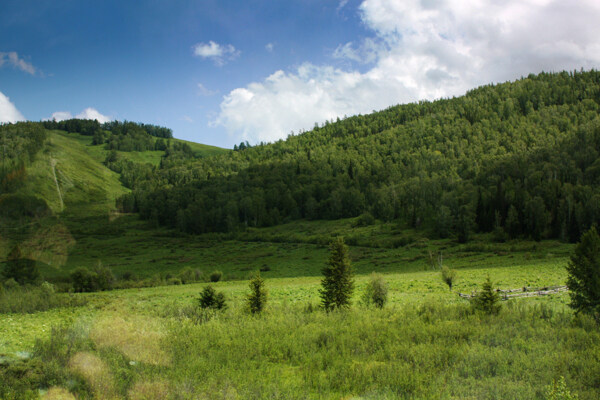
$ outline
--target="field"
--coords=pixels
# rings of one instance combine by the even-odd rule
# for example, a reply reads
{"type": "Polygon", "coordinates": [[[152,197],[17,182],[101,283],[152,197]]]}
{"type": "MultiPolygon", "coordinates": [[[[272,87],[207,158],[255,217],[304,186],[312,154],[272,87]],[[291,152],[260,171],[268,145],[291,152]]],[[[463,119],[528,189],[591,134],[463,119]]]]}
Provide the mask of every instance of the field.
{"type": "MultiPolygon", "coordinates": [[[[65,376],[49,385],[65,388],[83,397],[110,398],[285,398],[519,398],[546,398],[549,384],[564,376],[569,389],[583,399],[597,398],[600,382],[600,335],[595,324],[584,318],[575,318],[568,306],[568,294],[505,301],[499,316],[486,316],[471,312],[468,302],[455,293],[475,291],[488,276],[501,289],[535,286],[563,285],[566,279],[565,265],[570,247],[550,242],[501,244],[496,245],[530,250],[499,254],[444,243],[428,243],[428,247],[388,249],[353,247],[351,253],[357,273],[353,308],[344,312],[326,313],[318,309],[320,280],[319,272],[327,257],[327,249],[318,244],[228,240],[206,247],[207,238],[197,238],[186,248],[179,239],[149,251],[149,257],[177,260],[185,255],[201,261],[233,277],[269,263],[271,271],[263,272],[269,293],[267,312],[256,318],[243,311],[249,282],[235,279],[212,285],[225,293],[229,307],[225,312],[202,313],[194,306],[205,283],[126,290],[77,295],[87,299],[86,306],[56,309],[36,314],[0,314],[0,353],[12,359],[34,355],[24,363],[50,359],[57,370],[43,373],[65,376]],[[389,287],[389,302],[382,311],[360,305],[360,298],[372,269],[380,270],[389,287]],[[458,278],[452,293],[441,280],[439,271],[431,269],[424,254],[446,244],[444,263],[458,269],[458,278]],[[240,263],[223,256],[237,248],[240,263]],[[220,265],[210,265],[207,260],[224,258],[220,265]]],[[[127,243],[114,249],[122,258],[127,243]]],[[[59,389],[47,391],[48,398],[59,389]]]]}

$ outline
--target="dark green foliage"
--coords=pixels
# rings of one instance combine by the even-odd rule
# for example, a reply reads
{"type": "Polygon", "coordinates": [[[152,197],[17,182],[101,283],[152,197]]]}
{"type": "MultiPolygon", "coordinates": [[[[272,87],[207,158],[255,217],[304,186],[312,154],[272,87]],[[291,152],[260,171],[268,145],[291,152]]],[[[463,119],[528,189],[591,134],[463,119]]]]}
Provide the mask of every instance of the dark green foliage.
{"type": "Polygon", "coordinates": [[[373,304],[378,308],[383,308],[387,302],[388,298],[388,290],[387,285],[383,278],[380,274],[373,273],[368,283],[362,298],[364,304],[369,305],[373,304]]]}
{"type": "Polygon", "coordinates": [[[217,271],[213,271],[209,276],[209,280],[212,282],[217,282],[221,280],[223,275],[221,271],[215,270],[217,271]]]}
{"type": "Polygon", "coordinates": [[[319,291],[322,305],[327,312],[336,309],[346,308],[350,306],[351,302],[351,298],[354,288],[354,284],[352,270],[348,254],[348,250],[342,238],[338,237],[331,242],[330,247],[330,255],[326,266],[322,271],[324,277],[321,282],[322,287],[319,291]]]}
{"type": "Polygon", "coordinates": [[[264,309],[266,305],[267,297],[267,292],[264,286],[264,281],[261,277],[258,271],[251,280],[249,284],[250,292],[247,296],[247,307],[250,313],[254,314],[261,313],[264,309]]]}
{"type": "Polygon", "coordinates": [[[456,275],[457,275],[455,270],[451,269],[444,265],[441,269],[441,277],[443,282],[447,284],[450,290],[452,290],[452,287],[456,279],[456,275]]]}
{"type": "Polygon", "coordinates": [[[582,237],[575,249],[567,268],[568,276],[567,283],[571,300],[570,307],[579,312],[590,314],[598,321],[600,321],[600,238],[595,227],[591,227],[582,237]]]}
{"type": "Polygon", "coordinates": [[[20,250],[19,246],[16,246],[11,252],[7,258],[3,272],[4,279],[13,279],[21,285],[32,284],[39,283],[41,277],[39,269],[36,261],[23,257],[20,250]]]}
{"type": "MultiPolygon", "coordinates": [[[[20,187],[24,183],[26,176],[26,167],[34,161],[38,152],[41,150],[46,140],[46,133],[42,126],[38,123],[26,122],[21,122],[14,124],[0,124],[0,195],[13,192],[20,187]]],[[[0,202],[0,209],[3,207],[0,202]]]]}
{"type": "Polygon", "coordinates": [[[493,288],[492,283],[488,275],[488,277],[482,286],[482,290],[472,299],[472,303],[475,310],[480,311],[488,315],[493,315],[498,314],[501,308],[500,301],[500,297],[498,293],[493,288]]]}
{"type": "Polygon", "coordinates": [[[74,292],[88,292],[103,291],[112,289],[115,279],[113,274],[109,267],[103,266],[99,261],[92,271],[84,267],[79,267],[72,272],[70,276],[73,286],[74,292]]]}
{"type": "Polygon", "coordinates": [[[209,285],[204,288],[200,295],[198,300],[200,308],[207,309],[214,309],[218,310],[225,309],[227,306],[225,298],[224,293],[220,292],[216,292],[214,288],[209,285]]]}

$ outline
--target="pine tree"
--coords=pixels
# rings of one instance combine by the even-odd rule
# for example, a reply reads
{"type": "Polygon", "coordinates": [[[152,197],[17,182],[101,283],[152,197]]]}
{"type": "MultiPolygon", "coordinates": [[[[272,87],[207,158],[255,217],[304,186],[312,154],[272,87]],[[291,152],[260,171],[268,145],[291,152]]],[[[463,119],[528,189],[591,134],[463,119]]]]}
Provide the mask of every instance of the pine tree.
{"type": "Polygon", "coordinates": [[[335,309],[346,308],[350,306],[350,301],[354,287],[351,264],[347,254],[348,250],[342,238],[339,237],[330,243],[330,257],[323,271],[322,289],[320,290],[321,302],[326,311],[330,311],[335,309]]]}
{"type": "Polygon", "coordinates": [[[496,314],[500,311],[501,305],[499,304],[500,298],[497,292],[493,288],[492,282],[488,276],[482,287],[482,291],[473,299],[473,305],[476,310],[479,310],[489,315],[496,314]]]}
{"type": "Polygon", "coordinates": [[[577,313],[582,312],[590,314],[595,318],[600,321],[600,238],[595,227],[591,227],[581,238],[580,242],[576,247],[567,268],[568,275],[567,284],[571,300],[570,307],[574,309],[577,313]]]}
{"type": "Polygon", "coordinates": [[[247,301],[248,310],[253,314],[259,313],[263,311],[265,307],[267,299],[267,293],[264,287],[264,281],[261,277],[258,271],[250,282],[250,293],[248,294],[247,301]]]}

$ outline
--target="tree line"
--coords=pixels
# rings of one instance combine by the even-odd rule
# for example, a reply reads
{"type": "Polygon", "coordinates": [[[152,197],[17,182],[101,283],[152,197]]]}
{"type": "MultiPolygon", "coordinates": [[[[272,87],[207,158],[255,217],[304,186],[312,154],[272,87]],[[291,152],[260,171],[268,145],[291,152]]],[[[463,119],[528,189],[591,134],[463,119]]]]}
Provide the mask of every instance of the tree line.
{"type": "Polygon", "coordinates": [[[138,212],[142,218],[192,233],[236,231],[245,227],[271,226],[298,219],[333,219],[371,215],[382,221],[396,221],[410,227],[425,230],[438,237],[455,237],[464,243],[473,232],[493,232],[497,241],[518,237],[553,238],[574,241],[595,222],[600,222],[600,72],[592,71],[534,74],[514,82],[480,87],[462,97],[394,106],[380,112],[326,122],[308,132],[269,144],[249,146],[221,155],[197,160],[186,158],[165,162],[150,178],[137,180],[132,193],[118,200],[118,205],[126,211],[138,212]]]}

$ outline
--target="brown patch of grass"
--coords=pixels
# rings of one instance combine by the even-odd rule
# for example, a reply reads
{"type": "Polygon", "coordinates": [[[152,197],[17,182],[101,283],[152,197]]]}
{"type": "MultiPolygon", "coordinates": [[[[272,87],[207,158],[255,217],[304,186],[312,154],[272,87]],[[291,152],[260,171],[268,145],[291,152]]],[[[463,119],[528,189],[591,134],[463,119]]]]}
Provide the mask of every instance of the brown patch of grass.
{"type": "Polygon", "coordinates": [[[128,397],[131,400],[161,400],[167,398],[170,393],[170,390],[168,382],[160,380],[156,381],[144,382],[138,382],[129,390],[128,397]]]}
{"type": "Polygon", "coordinates": [[[95,343],[100,347],[114,347],[120,351],[132,360],[138,361],[154,365],[166,365],[170,363],[169,355],[161,348],[161,341],[165,333],[161,325],[160,320],[141,316],[128,316],[126,319],[119,315],[106,315],[97,321],[91,331],[90,336],[95,343]]]}
{"type": "Polygon", "coordinates": [[[42,396],[42,400],[75,400],[76,398],[67,390],[63,388],[57,387],[52,387],[42,396]]]}
{"type": "Polygon", "coordinates": [[[88,352],[78,352],[69,360],[69,367],[72,371],[81,375],[90,385],[97,398],[106,399],[117,399],[118,397],[113,382],[113,378],[106,364],[97,356],[88,352]]]}

